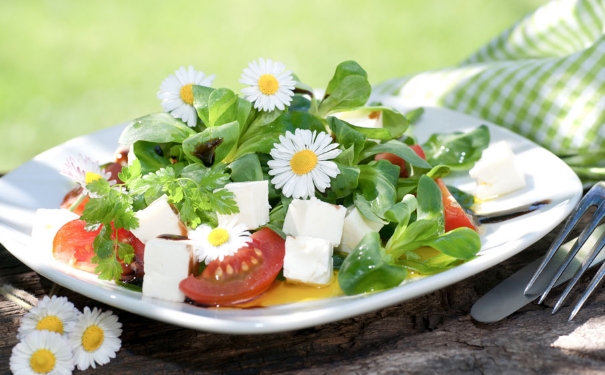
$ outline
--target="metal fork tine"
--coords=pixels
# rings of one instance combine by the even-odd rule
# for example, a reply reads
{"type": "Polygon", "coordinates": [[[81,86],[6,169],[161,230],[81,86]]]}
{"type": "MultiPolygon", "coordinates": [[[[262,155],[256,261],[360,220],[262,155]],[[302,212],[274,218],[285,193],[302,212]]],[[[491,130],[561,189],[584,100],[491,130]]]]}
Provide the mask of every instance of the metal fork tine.
{"type": "MultiPolygon", "coordinates": [[[[528,294],[531,288],[542,273],[547,265],[552,259],[557,250],[558,250],[571,231],[576,225],[580,219],[590,207],[598,203],[599,199],[599,195],[596,189],[599,184],[597,184],[590,190],[572,211],[563,228],[551,245],[541,264],[525,288],[524,293],[528,294]]],[[[581,244],[577,248],[575,245],[571,252],[575,250],[574,256],[583,243],[585,242],[587,237],[577,239],[581,244]]]]}
{"type": "MultiPolygon", "coordinates": [[[[569,235],[590,207],[595,206],[597,207],[588,224],[582,231],[580,235],[569,251],[563,262],[558,268],[553,277],[549,280],[549,284],[542,293],[539,303],[543,302],[547,295],[557,283],[563,273],[569,273],[573,269],[567,270],[578,254],[588,240],[605,216],[605,182],[601,181],[593,186],[572,211],[563,228],[551,245],[541,264],[525,288],[525,294],[527,295],[561,246],[563,242],[569,235]]],[[[584,258],[555,305],[552,312],[556,313],[560,308],[570,292],[584,273],[593,263],[598,256],[602,260],[601,252],[605,246],[605,232],[602,232],[598,239],[584,258]]],[[[598,284],[605,276],[605,262],[599,270],[572,310],[569,320],[573,319],[598,284]]]]}
{"type": "Polygon", "coordinates": [[[605,276],[605,262],[600,267],[598,271],[595,275],[585,292],[581,296],[576,304],[573,309],[568,320],[570,321],[574,318],[581,308],[585,302],[592,293],[596,287],[605,276]]]}
{"type": "Polygon", "coordinates": [[[581,277],[590,266],[598,254],[603,248],[605,245],[605,233],[599,237],[598,240],[587,255],[583,260],[580,268],[576,272],[573,277],[566,286],[564,291],[555,305],[553,309],[553,314],[557,312],[572,289],[581,277]]]}
{"type": "MultiPolygon", "coordinates": [[[[547,287],[543,292],[538,303],[542,303],[545,299],[560,277],[570,264],[592,233],[603,217],[605,217],[605,206],[602,201],[601,201],[597,210],[593,215],[588,226],[583,230],[578,238],[571,248],[564,261],[557,270],[547,287]]],[[[596,257],[597,253],[593,253],[596,247],[595,245],[587,257],[593,256],[591,262],[596,257]]],[[[575,273],[574,278],[579,274],[575,273]]],[[[583,262],[581,266],[585,266],[583,262]]],[[[587,267],[592,263],[588,263],[587,267]]]]}

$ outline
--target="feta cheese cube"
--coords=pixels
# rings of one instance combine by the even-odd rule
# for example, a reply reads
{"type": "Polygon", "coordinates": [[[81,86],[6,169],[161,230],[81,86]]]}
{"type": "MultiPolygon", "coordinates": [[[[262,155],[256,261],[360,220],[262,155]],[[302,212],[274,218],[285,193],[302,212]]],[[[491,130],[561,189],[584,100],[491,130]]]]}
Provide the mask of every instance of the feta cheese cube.
{"type": "Polygon", "coordinates": [[[160,235],[165,234],[181,235],[186,236],[187,230],[180,220],[178,215],[174,212],[167,200],[167,196],[163,195],[144,209],[134,213],[139,220],[139,227],[131,231],[139,240],[145,244],[150,240],[160,235]]]}
{"type": "Polygon", "coordinates": [[[344,222],[342,237],[338,250],[349,254],[359,243],[368,232],[378,232],[383,226],[383,224],[366,219],[354,205],[347,213],[344,222]]]}
{"type": "Polygon", "coordinates": [[[329,285],[333,276],[333,247],[329,241],[323,239],[298,236],[300,237],[287,236],[285,244],[285,253],[283,270],[283,274],[288,282],[309,284],[316,285],[329,285]]]}
{"type": "Polygon", "coordinates": [[[269,221],[269,213],[270,209],[269,200],[269,180],[262,181],[256,181],[232,183],[225,185],[225,188],[234,193],[237,204],[240,212],[236,214],[226,215],[218,214],[218,223],[221,225],[237,217],[237,224],[244,224],[247,230],[253,230],[265,224],[269,221]]]}
{"type": "Polygon", "coordinates": [[[187,240],[172,240],[159,238],[155,238],[148,241],[145,248],[145,274],[142,291],[144,296],[156,298],[169,301],[182,302],[185,300],[185,295],[180,291],[179,286],[180,282],[191,274],[193,270],[194,260],[194,248],[191,242],[187,240]]]}
{"type": "Polygon", "coordinates": [[[34,219],[31,236],[36,245],[45,249],[52,250],[54,237],[61,227],[68,222],[79,218],[79,216],[73,212],[66,209],[37,209],[34,219]]]}
{"type": "Polygon", "coordinates": [[[341,241],[345,215],[346,215],[346,208],[342,206],[329,204],[314,197],[308,200],[294,199],[290,204],[284,221],[283,230],[287,235],[318,238],[328,240],[333,246],[337,246],[341,241]]]}
{"type": "Polygon", "coordinates": [[[500,196],[517,190],[526,186],[525,176],[515,160],[515,156],[509,146],[505,141],[501,141],[490,146],[484,150],[480,160],[476,162],[475,166],[469,171],[469,175],[476,180],[477,185],[475,194],[477,198],[484,199],[500,196]]]}
{"type": "Polygon", "coordinates": [[[361,127],[370,128],[383,128],[382,115],[382,111],[375,111],[369,112],[366,110],[353,110],[355,111],[350,111],[339,113],[337,117],[353,125],[361,127]]]}

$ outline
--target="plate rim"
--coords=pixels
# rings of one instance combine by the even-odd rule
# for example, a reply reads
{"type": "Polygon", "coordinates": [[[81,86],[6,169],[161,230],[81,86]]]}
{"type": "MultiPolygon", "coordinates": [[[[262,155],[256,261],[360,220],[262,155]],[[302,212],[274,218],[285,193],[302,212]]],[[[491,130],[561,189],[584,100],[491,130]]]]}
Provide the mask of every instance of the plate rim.
{"type": "MultiPolygon", "coordinates": [[[[87,273],[56,264],[43,264],[37,263],[27,256],[28,248],[32,246],[31,237],[5,222],[0,212],[0,241],[10,253],[42,276],[66,288],[111,306],[149,318],[192,329],[215,333],[236,334],[260,334],[290,331],[305,328],[349,318],[374,311],[425,295],[458,282],[494,266],[518,253],[537,241],[565,218],[580,199],[583,190],[579,178],[559,159],[549,151],[516,133],[485,120],[441,107],[425,106],[425,112],[437,111],[452,116],[459,116],[497,128],[509,137],[545,151],[560,161],[577,180],[570,197],[562,210],[561,218],[541,231],[529,234],[522,249],[511,242],[499,245],[504,251],[488,256],[481,256],[447,271],[421,279],[384,291],[358,296],[336,297],[339,302],[333,303],[333,298],[246,310],[256,312],[252,314],[233,313],[242,309],[226,309],[202,308],[183,303],[173,303],[149,298],[113,284],[109,287],[108,283],[98,281],[94,284],[84,283],[78,284],[87,273]],[[202,309],[208,314],[194,314],[202,309]],[[130,303],[135,300],[141,303],[130,303]]],[[[0,178],[0,185],[17,175],[31,162],[46,158],[50,155],[85,140],[98,138],[103,139],[125,127],[125,123],[74,138],[41,153],[28,162],[0,178]]]]}

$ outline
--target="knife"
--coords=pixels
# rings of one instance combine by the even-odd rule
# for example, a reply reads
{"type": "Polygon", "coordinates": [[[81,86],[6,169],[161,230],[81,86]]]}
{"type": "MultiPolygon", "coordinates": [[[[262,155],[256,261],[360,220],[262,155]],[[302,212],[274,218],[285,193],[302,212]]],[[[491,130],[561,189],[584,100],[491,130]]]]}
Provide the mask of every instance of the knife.
{"type": "MultiPolygon", "coordinates": [[[[576,239],[574,239],[561,246],[531,289],[528,294],[524,294],[524,289],[540,265],[544,257],[539,258],[515,273],[495,287],[475,302],[471,309],[471,315],[475,320],[485,323],[492,323],[505,318],[511,314],[539,297],[546,288],[549,282],[568,253],[576,239]]],[[[581,261],[595,244],[597,240],[605,231],[605,223],[596,228],[557,282],[555,287],[570,279],[581,265],[581,261]]],[[[597,265],[605,259],[605,251],[601,251],[589,267],[597,265]]]]}

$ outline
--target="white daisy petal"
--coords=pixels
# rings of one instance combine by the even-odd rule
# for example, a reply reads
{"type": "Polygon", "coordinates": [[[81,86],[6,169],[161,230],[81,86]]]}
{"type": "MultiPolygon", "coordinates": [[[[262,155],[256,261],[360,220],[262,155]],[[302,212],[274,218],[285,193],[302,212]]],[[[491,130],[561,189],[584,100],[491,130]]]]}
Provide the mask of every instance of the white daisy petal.
{"type": "MultiPolygon", "coordinates": [[[[285,160],[271,160],[267,162],[268,166],[275,170],[283,168],[287,168],[289,171],[290,165],[289,161],[285,160]]],[[[281,173],[281,172],[282,171],[278,172],[281,173]]]]}
{"type": "Polygon", "coordinates": [[[318,155],[318,160],[323,161],[334,159],[336,157],[343,151],[339,149],[336,149],[331,151],[323,153],[320,155],[318,155]]]}
{"type": "Polygon", "coordinates": [[[278,189],[285,185],[289,180],[295,178],[296,175],[289,171],[276,175],[275,176],[271,181],[275,186],[278,189]]]}
{"type": "Polygon", "coordinates": [[[319,161],[318,164],[317,168],[328,176],[333,178],[337,176],[340,172],[336,164],[330,161],[319,161]]]}
{"type": "Polygon", "coordinates": [[[282,192],[284,196],[289,197],[297,198],[295,191],[296,186],[298,186],[301,182],[300,176],[296,175],[297,174],[292,174],[290,178],[286,181],[282,188],[282,192]]]}

